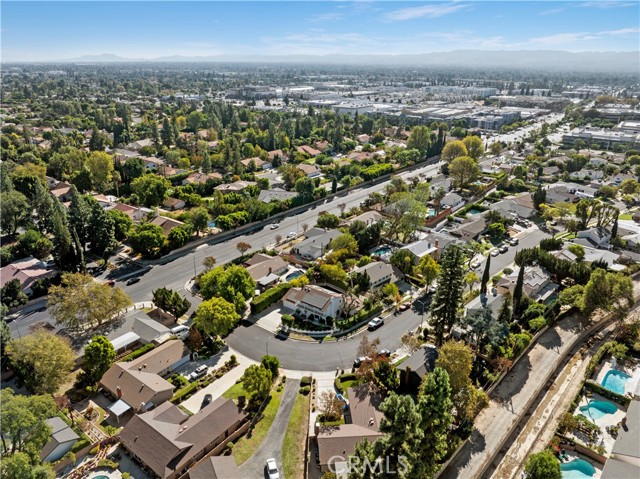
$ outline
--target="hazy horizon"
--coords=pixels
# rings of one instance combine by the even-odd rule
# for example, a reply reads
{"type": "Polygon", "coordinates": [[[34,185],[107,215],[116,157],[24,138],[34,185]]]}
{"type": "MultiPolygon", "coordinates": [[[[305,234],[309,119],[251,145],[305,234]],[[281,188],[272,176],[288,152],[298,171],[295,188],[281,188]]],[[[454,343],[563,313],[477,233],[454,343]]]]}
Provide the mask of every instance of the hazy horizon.
{"type": "Polygon", "coordinates": [[[494,2],[488,1],[416,2],[329,1],[317,2],[174,2],[168,1],[112,2],[91,1],[57,2],[2,2],[2,63],[23,62],[52,62],[107,55],[114,55],[127,61],[179,57],[207,58],[304,56],[309,57],[344,56],[370,56],[395,57],[464,51],[509,52],[632,53],[638,51],[640,2],[494,2]]]}

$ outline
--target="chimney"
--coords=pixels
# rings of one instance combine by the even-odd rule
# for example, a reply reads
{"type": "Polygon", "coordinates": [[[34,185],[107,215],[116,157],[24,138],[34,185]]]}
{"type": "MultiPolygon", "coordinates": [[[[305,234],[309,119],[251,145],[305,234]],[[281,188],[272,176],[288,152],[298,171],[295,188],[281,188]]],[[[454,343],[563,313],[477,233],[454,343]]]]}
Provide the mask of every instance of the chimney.
{"type": "Polygon", "coordinates": [[[118,387],[117,385],[116,392],[118,399],[121,399],[122,397],[122,391],[119,385],[118,387]]]}
{"type": "Polygon", "coordinates": [[[437,239],[436,239],[434,244],[437,249],[439,245],[439,240],[437,239]]]}
{"type": "Polygon", "coordinates": [[[272,274],[272,267],[269,267],[268,270],[268,274],[272,274]]]}

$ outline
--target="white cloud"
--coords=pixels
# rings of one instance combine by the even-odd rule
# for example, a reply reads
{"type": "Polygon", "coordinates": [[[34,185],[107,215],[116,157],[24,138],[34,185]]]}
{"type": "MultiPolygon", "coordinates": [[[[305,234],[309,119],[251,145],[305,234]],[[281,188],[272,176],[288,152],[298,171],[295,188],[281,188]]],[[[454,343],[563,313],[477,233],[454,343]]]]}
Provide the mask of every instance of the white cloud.
{"type": "Polygon", "coordinates": [[[560,33],[541,37],[531,38],[529,42],[540,45],[556,45],[566,43],[575,43],[600,39],[603,37],[612,36],[618,36],[634,34],[638,33],[640,30],[637,28],[623,28],[619,29],[592,33],[590,32],[582,32],[560,33]]]}
{"type": "Polygon", "coordinates": [[[563,8],[554,8],[552,9],[545,10],[541,12],[540,11],[540,15],[552,15],[564,12],[566,10],[563,8]]]}
{"type": "Polygon", "coordinates": [[[343,19],[346,16],[342,13],[338,12],[333,12],[335,13],[331,13],[319,14],[312,17],[309,20],[313,22],[323,22],[339,20],[343,19]]]}
{"type": "Polygon", "coordinates": [[[577,4],[576,7],[591,8],[605,9],[620,8],[625,8],[638,5],[637,3],[629,2],[624,2],[609,0],[603,0],[601,1],[589,1],[577,4]]]}
{"type": "Polygon", "coordinates": [[[425,17],[430,18],[436,18],[469,8],[469,5],[461,4],[455,3],[457,4],[431,4],[418,7],[410,7],[396,10],[389,12],[386,16],[389,20],[400,21],[408,20],[425,17]]]}

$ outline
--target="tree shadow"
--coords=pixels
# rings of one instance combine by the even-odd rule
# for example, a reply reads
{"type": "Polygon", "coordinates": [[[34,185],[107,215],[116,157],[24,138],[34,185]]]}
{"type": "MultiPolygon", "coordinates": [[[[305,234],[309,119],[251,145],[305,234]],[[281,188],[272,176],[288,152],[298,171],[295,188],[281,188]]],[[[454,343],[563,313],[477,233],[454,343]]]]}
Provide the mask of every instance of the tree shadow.
{"type": "Polygon", "coordinates": [[[467,443],[459,452],[455,458],[442,472],[439,477],[445,479],[461,478],[461,469],[465,467],[471,461],[472,457],[479,454],[484,455],[486,444],[485,437],[475,428],[474,428],[467,443]]]}
{"type": "Polygon", "coordinates": [[[513,413],[512,398],[521,391],[523,387],[526,383],[532,367],[529,356],[525,354],[496,388],[490,397],[513,413]]]}

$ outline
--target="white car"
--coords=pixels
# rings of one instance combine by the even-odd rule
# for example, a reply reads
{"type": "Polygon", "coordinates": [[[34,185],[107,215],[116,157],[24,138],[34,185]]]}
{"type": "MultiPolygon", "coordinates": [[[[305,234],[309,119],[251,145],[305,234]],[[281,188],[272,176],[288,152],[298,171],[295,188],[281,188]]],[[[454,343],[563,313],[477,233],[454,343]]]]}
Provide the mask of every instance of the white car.
{"type": "Polygon", "coordinates": [[[206,365],[202,365],[197,368],[189,375],[189,379],[190,381],[194,381],[206,375],[208,370],[208,368],[206,365]]]}
{"type": "Polygon", "coordinates": [[[270,227],[271,231],[272,230],[279,228],[279,224],[275,223],[273,223],[270,227]]]}
{"type": "Polygon", "coordinates": [[[496,248],[491,251],[491,256],[496,257],[500,254],[499,250],[496,248]]]}
{"type": "Polygon", "coordinates": [[[273,458],[269,458],[271,459],[267,459],[266,466],[267,471],[269,479],[280,479],[278,468],[276,462],[277,461],[273,458]]]}
{"type": "Polygon", "coordinates": [[[291,238],[295,238],[297,235],[297,233],[293,232],[289,232],[291,233],[288,233],[286,237],[289,239],[291,238]]]}
{"type": "Polygon", "coordinates": [[[374,330],[382,326],[384,323],[383,319],[379,317],[377,317],[373,319],[368,323],[368,329],[370,330],[374,330]]]}

